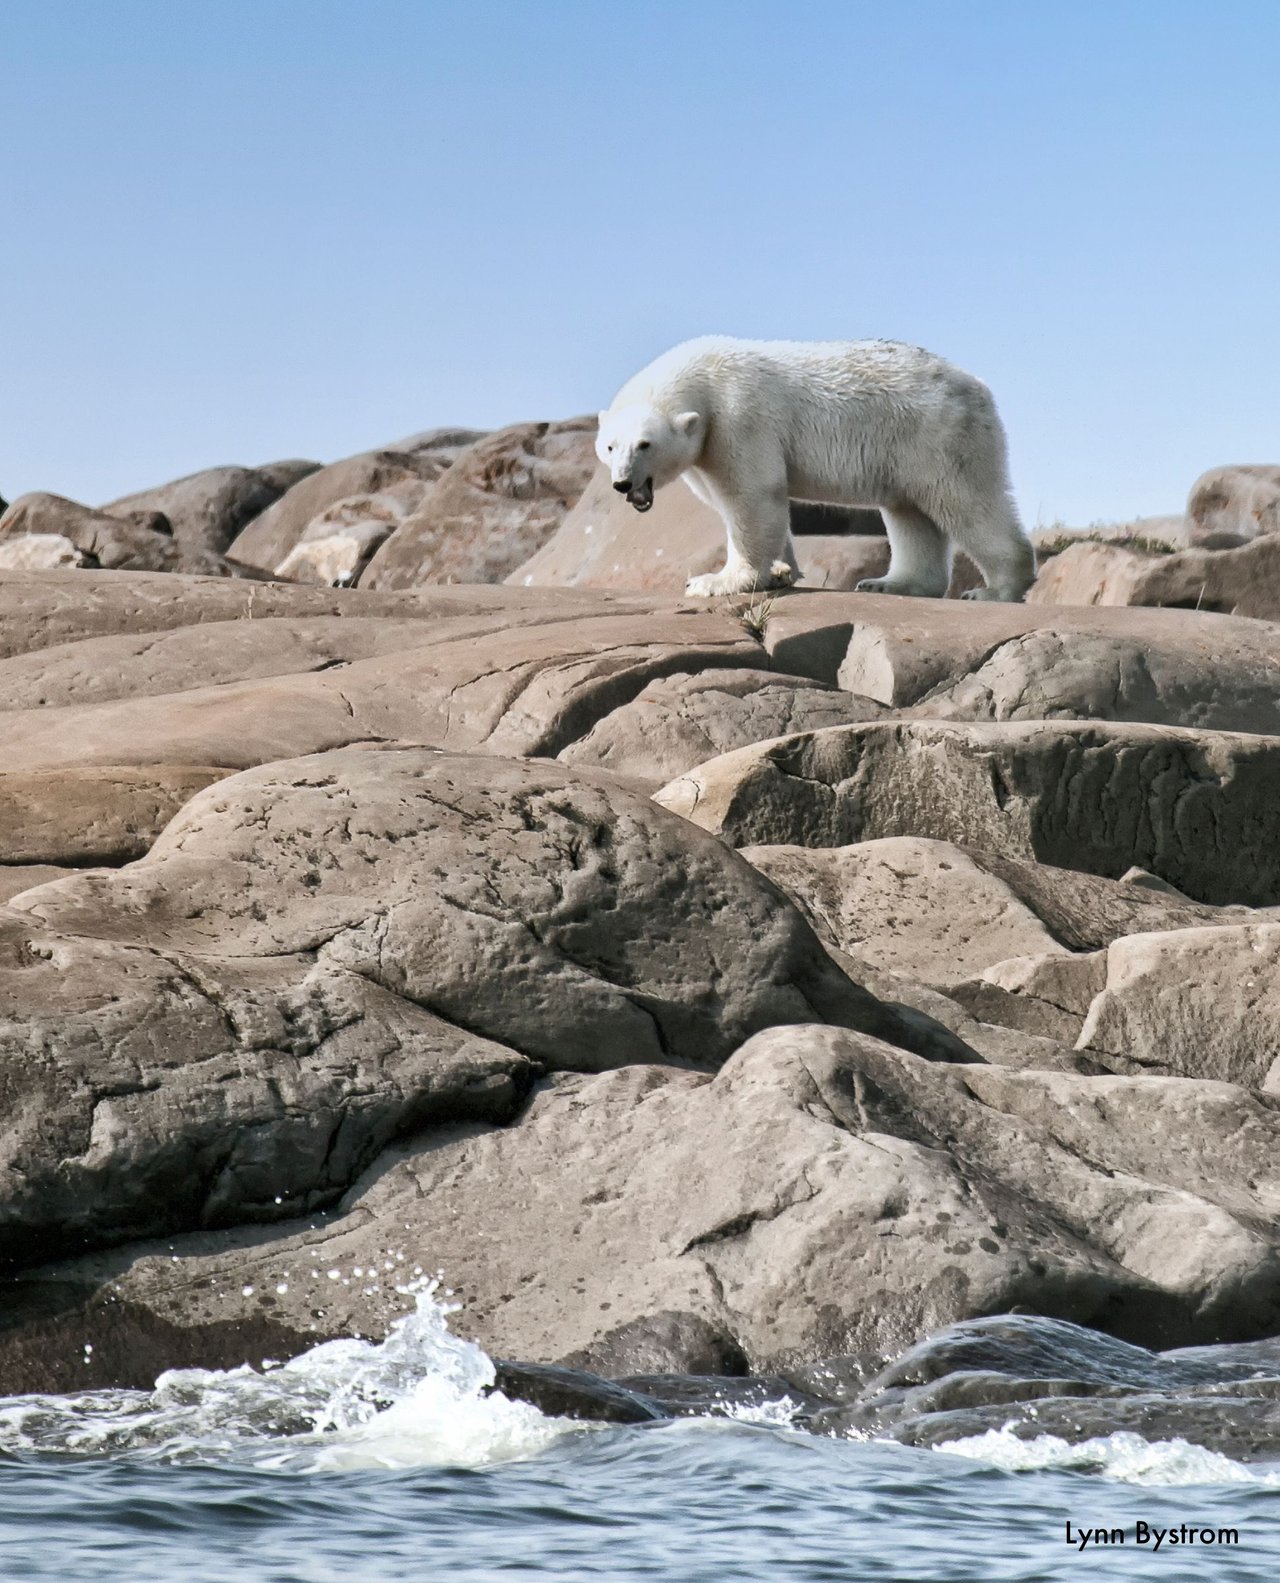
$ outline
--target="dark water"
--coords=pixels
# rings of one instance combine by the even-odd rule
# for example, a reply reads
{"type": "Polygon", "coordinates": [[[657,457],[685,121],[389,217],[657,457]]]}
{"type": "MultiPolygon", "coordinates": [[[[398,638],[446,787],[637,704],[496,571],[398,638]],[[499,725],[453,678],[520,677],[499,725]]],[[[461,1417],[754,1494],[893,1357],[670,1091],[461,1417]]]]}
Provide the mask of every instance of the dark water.
{"type": "Polygon", "coordinates": [[[424,1294],[417,1314],[384,1344],[333,1342],[268,1373],[187,1371],[163,1377],[156,1390],[0,1401],[0,1580],[126,1580],[142,1583],[242,1579],[247,1583],[377,1583],[534,1577],[564,1580],[921,1580],[1280,1579],[1280,1469],[1242,1465],[1180,1442],[1155,1445],[1121,1434],[1082,1448],[995,1434],[946,1452],[816,1438],[786,1427],[785,1403],[764,1411],[768,1423],[703,1419],[624,1428],[573,1427],[480,1391],[490,1375],[483,1353],[448,1336],[441,1311],[424,1294]],[[1239,1544],[1139,1546],[1137,1522],[1156,1528],[1237,1529],[1239,1544]],[[1081,1552],[1064,1537],[1068,1520],[1075,1529],[1122,1528],[1126,1543],[1081,1552]]]}

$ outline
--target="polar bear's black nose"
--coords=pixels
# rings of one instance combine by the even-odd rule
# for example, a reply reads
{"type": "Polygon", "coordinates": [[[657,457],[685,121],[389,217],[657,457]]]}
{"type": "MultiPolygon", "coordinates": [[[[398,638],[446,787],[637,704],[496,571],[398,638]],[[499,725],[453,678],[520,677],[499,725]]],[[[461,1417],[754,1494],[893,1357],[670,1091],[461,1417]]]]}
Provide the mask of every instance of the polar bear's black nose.
{"type": "Polygon", "coordinates": [[[613,487],[616,491],[623,494],[629,492],[632,486],[630,479],[614,481],[613,487]]]}

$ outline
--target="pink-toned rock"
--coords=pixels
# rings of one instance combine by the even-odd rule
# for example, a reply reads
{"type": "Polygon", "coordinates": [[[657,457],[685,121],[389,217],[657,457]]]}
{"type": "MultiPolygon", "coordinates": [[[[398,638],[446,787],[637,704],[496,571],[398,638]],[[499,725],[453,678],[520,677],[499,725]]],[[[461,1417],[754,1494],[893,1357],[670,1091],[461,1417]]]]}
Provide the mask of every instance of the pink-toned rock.
{"type": "Polygon", "coordinates": [[[492,433],[463,452],[375,554],[361,578],[361,585],[375,590],[415,587],[433,583],[498,583],[542,547],[580,496],[594,468],[595,419],[583,417],[556,423],[523,423],[492,433]]]}
{"type": "Polygon", "coordinates": [[[221,555],[249,522],[277,500],[291,486],[320,468],[318,462],[291,460],[256,468],[237,466],[214,467],[113,501],[101,509],[115,517],[136,518],[139,513],[159,512],[169,521],[174,539],[182,547],[221,555]]]}
{"type": "Polygon", "coordinates": [[[1280,617],[1280,534],[1266,533],[1251,542],[1232,549],[1191,549],[1157,556],[1119,545],[1084,543],[1070,547],[1049,560],[1026,597],[1030,604],[1158,606],[1276,620],[1280,617]]]}
{"type": "Polygon", "coordinates": [[[410,481],[429,481],[440,474],[429,450],[409,451],[388,450],[366,452],[328,465],[298,481],[244,528],[226,551],[230,560],[273,575],[319,514],[343,500],[375,494],[410,481]]]}
{"type": "Polygon", "coordinates": [[[1192,487],[1187,501],[1186,516],[1191,544],[1209,548],[1228,548],[1254,539],[1263,534],[1280,533],[1280,466],[1256,465],[1233,465],[1213,469],[1203,474],[1192,487]]]}
{"type": "MultiPolygon", "coordinates": [[[[0,518],[0,542],[36,535],[42,542],[36,558],[47,565],[51,538],[60,538],[70,543],[78,554],[75,564],[113,569],[226,573],[220,559],[197,548],[185,549],[172,538],[166,518],[155,512],[145,513],[140,519],[112,516],[51,493],[31,493],[18,498],[0,518]]],[[[31,560],[18,551],[18,563],[31,560]]]]}

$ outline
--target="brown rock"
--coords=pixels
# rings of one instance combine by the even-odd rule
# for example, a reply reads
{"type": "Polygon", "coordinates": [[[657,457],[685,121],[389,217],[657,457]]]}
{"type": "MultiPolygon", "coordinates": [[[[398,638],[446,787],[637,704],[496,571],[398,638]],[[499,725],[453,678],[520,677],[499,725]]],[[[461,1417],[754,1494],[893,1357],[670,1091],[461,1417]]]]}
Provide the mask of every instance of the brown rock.
{"type": "Polygon", "coordinates": [[[35,492],[18,498],[0,518],[0,541],[38,534],[43,539],[55,536],[70,542],[79,553],[79,563],[109,569],[154,570],[201,570],[205,568],[184,565],[180,548],[166,530],[166,520],[153,513],[146,523],[106,515],[59,496],[35,492]]]}
{"type": "Polygon", "coordinates": [[[0,864],[82,866],[87,863],[121,864],[143,856],[169,820],[195,793],[225,775],[221,768],[159,765],[138,767],[69,768],[53,774],[0,773],[0,864]]]}
{"type": "MultiPolygon", "coordinates": [[[[153,1330],[223,1326],[220,1362],[242,1361],[225,1340],[231,1321],[287,1323],[299,1335],[382,1334],[401,1301],[382,1284],[349,1279],[353,1268],[440,1270],[462,1303],[453,1325],[500,1357],[597,1356],[609,1336],[660,1314],[693,1315],[739,1344],[755,1368],[786,1367],[834,1354],[894,1352],[944,1323],[1021,1305],[1156,1345],[1272,1333],[1280,1323],[1274,1207],[1270,1186],[1280,1127],[1277,1111],[1231,1085],[932,1065],[855,1032],[800,1026],[759,1033],[713,1077],[654,1066],[544,1083],[518,1126],[437,1128],[425,1146],[407,1145],[346,1199],[335,1221],[282,1228],[275,1239],[206,1235],[38,1271],[32,1286],[101,1294],[80,1334],[95,1339],[108,1316],[148,1315],[153,1330]]],[[[151,1377],[166,1357],[150,1342],[151,1377]]]]}
{"type": "Polygon", "coordinates": [[[398,1133],[443,1117],[509,1117],[529,1055],[549,1068],[599,1070],[631,1062],[672,1061],[715,1067],[749,1034],[777,1022],[836,1020],[962,1060],[972,1054],[944,1030],[884,1005],[843,975],[790,904],[739,858],[639,796],[553,768],[411,750],[337,753],[280,764],[223,782],[192,798],[141,862],[28,889],[0,917],[0,1098],[8,1121],[0,1181],[0,1260],[21,1261],[123,1236],[282,1217],[332,1199],[398,1133]]]}
{"type": "Polygon", "coordinates": [[[38,571],[78,568],[89,564],[89,557],[62,533],[22,533],[9,539],[0,539],[0,569],[9,570],[38,571]]]}
{"type": "Polygon", "coordinates": [[[608,596],[565,590],[519,590],[490,586],[455,589],[440,588],[395,594],[377,594],[176,575],[86,572],[12,572],[0,580],[0,657],[26,653],[69,642],[110,635],[154,634],[205,623],[278,617],[356,616],[430,619],[492,615],[498,625],[536,618],[551,621],[580,613],[633,608],[608,596]]]}
{"type": "Polygon", "coordinates": [[[883,712],[879,705],[803,679],[747,668],[709,669],[694,674],[679,672],[649,682],[632,701],[613,710],[558,755],[565,763],[609,769],[656,788],[712,755],[798,730],[878,718],[883,712]]]}
{"type": "Polygon", "coordinates": [[[814,850],[793,846],[754,846],[742,848],[742,855],[794,900],[819,935],[842,950],[879,968],[906,975],[927,985],[944,989],[1012,956],[1066,952],[1032,910],[960,848],[946,843],[902,837],[868,841],[856,846],[814,850]]]}
{"type": "Polygon", "coordinates": [[[775,668],[820,679],[891,706],[938,718],[1114,718],[1225,729],[1280,733],[1280,630],[1254,621],[1153,609],[1085,609],[800,591],[773,599],[763,617],[763,640],[775,668]]]}
{"type": "Polygon", "coordinates": [[[1069,548],[1049,562],[1026,597],[1030,604],[1157,606],[1275,620],[1280,616],[1280,537],[1268,533],[1238,548],[1218,549],[1196,548],[1166,555],[1151,555],[1112,545],[1084,544],[1069,548]]]}
{"type": "Polygon", "coordinates": [[[1263,534],[1280,533],[1280,467],[1261,465],[1233,465],[1212,469],[1202,475],[1193,486],[1188,497],[1186,516],[1191,544],[1211,548],[1225,548],[1251,541],[1263,534]]]}
{"type": "Polygon", "coordinates": [[[396,531],[422,502],[433,486],[420,479],[410,479],[376,493],[338,502],[318,514],[304,531],[301,538],[277,568],[277,575],[286,580],[317,583],[333,586],[353,586],[379,547],[396,531]]]}
{"type": "Polygon", "coordinates": [[[753,664],[761,652],[734,619],[695,609],[669,616],[637,616],[624,610],[615,615],[536,623],[523,630],[511,621],[464,624],[462,633],[428,647],[409,647],[306,674],[292,674],[189,690],[164,697],[125,697],[95,705],[13,710],[5,718],[9,765],[13,770],[126,762],[216,765],[236,769],[345,745],[405,740],[468,751],[551,757],[586,732],[604,715],[633,698],[650,680],[676,671],[753,664]]]}
{"type": "Polygon", "coordinates": [[[595,419],[580,418],[558,423],[525,423],[495,432],[464,451],[385,544],[377,551],[362,578],[362,585],[374,589],[408,588],[436,582],[497,583],[541,548],[582,493],[594,466],[595,419]]]}
{"type": "Polygon", "coordinates": [[[265,470],[232,465],[210,468],[169,483],[123,497],[101,508],[113,517],[133,516],[141,512],[158,512],[170,523],[174,540],[182,547],[221,555],[249,522],[277,500],[291,486],[320,468],[319,462],[292,461],[273,464],[265,470]]]}
{"type": "Polygon", "coordinates": [[[438,474],[429,452],[389,450],[362,453],[321,468],[293,484],[272,505],[251,520],[226,551],[231,560],[273,575],[317,516],[340,501],[374,494],[411,481],[429,481],[438,474]]]}
{"type": "Polygon", "coordinates": [[[1077,1047],[1136,1064],[1135,1069],[1262,1087],[1280,1051],[1280,922],[1270,921],[1139,935],[1113,942],[1098,965],[1103,982],[1088,1008],[1077,1047]]]}
{"type": "Polygon", "coordinates": [[[45,864],[18,864],[0,863],[0,906],[25,891],[75,873],[77,869],[45,864]]]}
{"type": "Polygon", "coordinates": [[[735,845],[839,846],[885,836],[918,836],[1116,878],[1137,862],[1199,902],[1263,905],[1280,901],[1280,854],[1270,823],[1280,795],[1280,738],[1102,723],[959,724],[917,721],[835,727],[741,749],[689,771],[655,794],[656,800],[735,845]]]}

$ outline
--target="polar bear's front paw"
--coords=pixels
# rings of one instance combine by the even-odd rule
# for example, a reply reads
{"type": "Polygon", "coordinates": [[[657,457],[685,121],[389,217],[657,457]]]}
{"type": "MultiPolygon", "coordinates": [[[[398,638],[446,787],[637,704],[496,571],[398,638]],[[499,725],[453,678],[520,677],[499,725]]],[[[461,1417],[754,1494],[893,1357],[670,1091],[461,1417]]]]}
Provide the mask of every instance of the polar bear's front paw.
{"type": "Polygon", "coordinates": [[[871,578],[859,580],[855,586],[855,591],[867,593],[895,593],[900,591],[892,585],[887,577],[871,578]]]}
{"type": "Polygon", "coordinates": [[[687,597],[707,597],[753,593],[791,586],[797,575],[786,562],[773,562],[766,577],[750,568],[732,571],[725,569],[720,572],[699,575],[689,579],[685,591],[687,597]]]}

